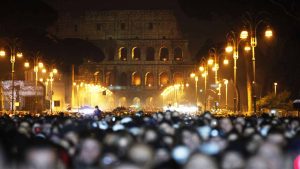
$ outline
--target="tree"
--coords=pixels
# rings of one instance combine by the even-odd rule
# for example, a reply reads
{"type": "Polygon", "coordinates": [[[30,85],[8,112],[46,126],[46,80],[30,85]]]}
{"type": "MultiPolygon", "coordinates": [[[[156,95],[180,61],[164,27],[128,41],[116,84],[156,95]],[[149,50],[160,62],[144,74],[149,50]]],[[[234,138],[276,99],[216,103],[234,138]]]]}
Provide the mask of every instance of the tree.
{"type": "Polygon", "coordinates": [[[290,92],[286,91],[282,91],[284,92],[278,93],[276,96],[274,93],[270,93],[264,97],[260,99],[257,103],[257,106],[261,108],[266,108],[270,109],[274,108],[281,109],[289,110],[292,109],[292,101],[290,99],[290,92]]]}

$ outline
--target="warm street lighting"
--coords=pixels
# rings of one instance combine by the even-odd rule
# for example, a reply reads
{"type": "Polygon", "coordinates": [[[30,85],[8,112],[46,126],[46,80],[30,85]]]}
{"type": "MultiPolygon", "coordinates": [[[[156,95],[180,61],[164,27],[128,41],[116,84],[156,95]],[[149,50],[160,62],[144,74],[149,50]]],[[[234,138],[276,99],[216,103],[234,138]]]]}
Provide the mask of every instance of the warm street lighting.
{"type": "Polygon", "coordinates": [[[251,48],[249,44],[250,43],[246,43],[246,44],[244,48],[245,51],[248,52],[252,49],[251,48]]]}
{"type": "MultiPolygon", "coordinates": [[[[257,29],[259,25],[265,23],[264,20],[263,16],[252,16],[252,14],[248,12],[247,12],[245,16],[244,15],[246,25],[250,32],[250,43],[252,50],[252,69],[253,73],[252,90],[253,110],[253,111],[256,116],[256,63],[255,52],[255,48],[257,45],[257,38],[256,33],[257,35],[257,29]]],[[[273,35],[273,33],[269,26],[267,26],[267,28],[265,32],[265,36],[268,38],[272,37],[273,35]]],[[[251,111],[251,105],[248,105],[248,111],[251,111]]]]}
{"type": "MultiPolygon", "coordinates": [[[[39,52],[38,52],[31,57],[33,64],[33,71],[35,75],[35,113],[38,113],[38,81],[42,82],[44,81],[43,78],[39,78],[39,72],[42,72],[44,75],[47,71],[45,67],[44,68],[44,64],[41,60],[41,57],[39,56],[39,52]]],[[[25,69],[30,67],[30,63],[31,62],[27,61],[24,64],[25,69]]]]}
{"type": "MultiPolygon", "coordinates": [[[[16,57],[19,58],[21,58],[20,55],[21,57],[20,53],[17,48],[18,40],[19,39],[13,39],[8,47],[9,47],[10,51],[10,55],[11,69],[11,78],[12,82],[11,101],[11,109],[13,113],[14,115],[15,113],[15,86],[14,79],[15,67],[16,57]]],[[[3,50],[0,51],[0,56],[3,57],[6,55],[6,52],[3,50]]]]}
{"type": "Polygon", "coordinates": [[[55,74],[59,73],[57,72],[59,71],[55,68],[51,71],[55,74]]]}
{"type": "Polygon", "coordinates": [[[208,65],[212,65],[214,62],[212,58],[211,57],[208,61],[208,65]]]}
{"type": "Polygon", "coordinates": [[[211,61],[208,61],[213,63],[212,71],[216,72],[215,73],[215,84],[219,83],[218,82],[218,72],[220,68],[219,65],[221,56],[220,58],[220,55],[218,53],[216,48],[213,48],[209,49],[209,54],[211,58],[211,59],[215,59],[211,61]]]}
{"type": "Polygon", "coordinates": [[[195,73],[191,73],[190,76],[192,78],[194,78],[196,76],[195,73]]]}
{"type": "Polygon", "coordinates": [[[30,66],[30,64],[27,60],[24,64],[25,69],[26,68],[29,68],[30,66]]]}
{"type": "Polygon", "coordinates": [[[271,38],[273,36],[273,32],[269,26],[268,26],[265,32],[265,36],[268,38],[271,38]]]}
{"type": "Polygon", "coordinates": [[[248,37],[248,31],[247,30],[243,30],[240,34],[240,38],[243,39],[247,39],[248,37]]]}
{"type": "Polygon", "coordinates": [[[274,94],[277,95],[277,84],[278,86],[277,82],[274,82],[274,94]]]}
{"type": "Polygon", "coordinates": [[[226,79],[222,79],[224,80],[225,88],[225,107],[227,111],[228,109],[228,80],[226,79]]]}
{"type": "Polygon", "coordinates": [[[0,50],[0,56],[3,57],[7,54],[6,53],[4,50],[0,50]]]}
{"type": "Polygon", "coordinates": [[[43,68],[44,66],[45,65],[41,62],[39,62],[38,65],[39,68],[43,68]]]}
{"type": "Polygon", "coordinates": [[[16,54],[18,58],[22,58],[23,56],[24,55],[20,52],[19,52],[16,54]]]}
{"type": "Polygon", "coordinates": [[[229,64],[229,60],[225,58],[223,61],[224,66],[225,65],[228,65],[229,64]]]}
{"type": "Polygon", "coordinates": [[[200,72],[203,72],[204,70],[204,66],[200,66],[199,69],[200,72]]]}
{"type": "Polygon", "coordinates": [[[233,50],[233,46],[230,45],[232,44],[228,44],[226,48],[225,49],[225,50],[227,53],[231,53],[233,50]]]}
{"type": "Polygon", "coordinates": [[[247,33],[242,31],[242,32],[240,35],[240,37],[237,37],[235,32],[234,31],[230,31],[226,36],[228,43],[227,41],[228,46],[226,48],[226,52],[230,53],[233,52],[233,56],[234,62],[233,66],[234,72],[234,80],[233,78],[235,90],[234,95],[234,113],[236,113],[237,107],[237,101],[239,101],[238,94],[236,88],[237,90],[237,85],[236,81],[237,75],[237,60],[239,56],[239,48],[240,42],[246,39],[246,34],[248,37],[248,31],[247,33]]]}

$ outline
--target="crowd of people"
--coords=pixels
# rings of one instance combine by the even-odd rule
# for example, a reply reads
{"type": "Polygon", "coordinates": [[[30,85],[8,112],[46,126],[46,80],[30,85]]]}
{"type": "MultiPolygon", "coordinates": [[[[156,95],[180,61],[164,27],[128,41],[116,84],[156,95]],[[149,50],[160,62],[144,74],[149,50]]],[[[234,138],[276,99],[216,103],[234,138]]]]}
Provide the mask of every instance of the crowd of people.
{"type": "Polygon", "coordinates": [[[300,169],[300,126],[299,119],[291,118],[281,118],[268,116],[254,117],[230,117],[218,118],[207,112],[197,116],[192,116],[169,111],[152,113],[152,115],[145,115],[141,110],[134,115],[128,116],[116,116],[112,114],[102,113],[102,117],[95,116],[91,117],[66,116],[62,115],[33,117],[28,115],[23,117],[15,116],[0,116],[0,169],[7,169],[182,169],[293,169],[300,169]]]}

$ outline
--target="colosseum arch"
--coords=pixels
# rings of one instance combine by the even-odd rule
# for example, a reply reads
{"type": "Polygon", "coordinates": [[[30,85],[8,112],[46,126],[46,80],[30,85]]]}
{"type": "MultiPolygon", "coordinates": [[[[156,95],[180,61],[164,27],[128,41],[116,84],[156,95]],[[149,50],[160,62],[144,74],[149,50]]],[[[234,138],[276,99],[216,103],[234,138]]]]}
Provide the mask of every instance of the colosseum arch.
{"type": "Polygon", "coordinates": [[[182,72],[177,72],[173,73],[173,80],[174,84],[183,84],[184,80],[184,76],[182,72]]]}
{"type": "Polygon", "coordinates": [[[160,60],[163,61],[168,61],[169,59],[169,52],[168,48],[164,47],[163,47],[161,48],[160,49],[160,60]]]}
{"type": "Polygon", "coordinates": [[[108,56],[107,60],[109,61],[113,61],[114,59],[115,53],[115,49],[113,48],[109,48],[108,51],[108,55],[106,56],[108,56]]]}
{"type": "Polygon", "coordinates": [[[146,61],[154,61],[155,59],[155,49],[152,47],[148,47],[146,50],[146,61]]]}
{"type": "Polygon", "coordinates": [[[127,59],[127,49],[124,47],[120,47],[119,50],[119,60],[126,61],[127,59]]]}
{"type": "Polygon", "coordinates": [[[131,77],[132,83],[130,83],[134,86],[140,86],[141,84],[141,77],[139,73],[135,72],[132,73],[132,79],[131,77]]]}
{"type": "Polygon", "coordinates": [[[141,105],[141,99],[138,97],[134,97],[132,101],[132,105],[139,106],[141,105]]]}
{"type": "Polygon", "coordinates": [[[119,100],[118,106],[123,107],[127,107],[127,98],[125,97],[120,97],[119,100]]]}
{"type": "Polygon", "coordinates": [[[160,72],[159,79],[159,85],[162,87],[167,86],[169,82],[169,77],[167,72],[162,72],[161,74],[160,72]]]}
{"type": "Polygon", "coordinates": [[[154,107],[154,98],[152,97],[147,97],[145,101],[145,106],[150,109],[154,107]]]}
{"type": "Polygon", "coordinates": [[[141,60],[141,49],[137,47],[134,47],[132,50],[132,60],[136,60],[137,61],[141,60]]]}
{"type": "Polygon", "coordinates": [[[174,50],[174,60],[177,61],[182,61],[183,59],[183,52],[181,48],[180,47],[176,47],[174,50]]]}
{"type": "Polygon", "coordinates": [[[128,84],[128,78],[126,73],[124,72],[122,72],[119,77],[119,85],[122,86],[127,86],[128,84]]]}
{"type": "Polygon", "coordinates": [[[154,85],[154,78],[153,73],[149,72],[148,71],[145,75],[145,86],[146,86],[150,87],[154,85]]]}
{"type": "Polygon", "coordinates": [[[109,72],[106,72],[105,75],[105,84],[108,86],[116,84],[115,83],[115,79],[113,74],[110,70],[109,72]]]}

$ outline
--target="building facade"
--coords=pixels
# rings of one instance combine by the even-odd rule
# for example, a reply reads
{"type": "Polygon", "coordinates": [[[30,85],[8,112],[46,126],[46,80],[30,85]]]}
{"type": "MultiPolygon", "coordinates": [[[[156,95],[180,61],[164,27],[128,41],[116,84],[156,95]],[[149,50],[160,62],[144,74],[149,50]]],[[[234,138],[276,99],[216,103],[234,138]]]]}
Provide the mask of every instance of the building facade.
{"type": "Polygon", "coordinates": [[[175,84],[185,84],[190,82],[189,74],[194,71],[195,65],[191,60],[189,49],[188,42],[183,36],[175,16],[172,11],[166,10],[119,10],[117,11],[91,11],[79,16],[73,16],[70,14],[62,14],[57,22],[51,30],[53,34],[60,38],[77,38],[90,41],[103,51],[105,58],[102,62],[95,62],[87,60],[79,67],[79,74],[75,79],[82,82],[100,84],[109,88],[115,95],[113,102],[117,106],[143,105],[146,107],[155,107],[163,105],[159,94],[168,86],[175,84]]]}

